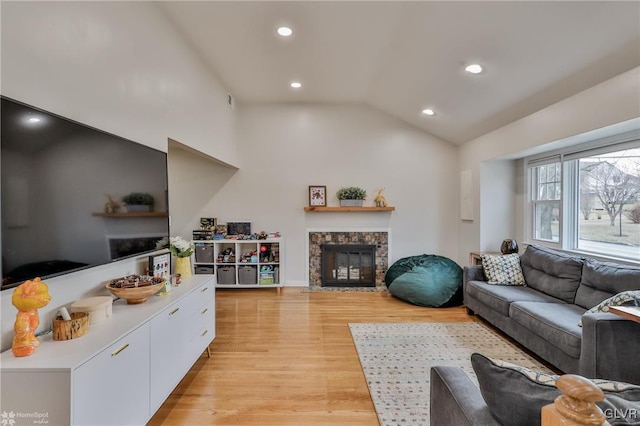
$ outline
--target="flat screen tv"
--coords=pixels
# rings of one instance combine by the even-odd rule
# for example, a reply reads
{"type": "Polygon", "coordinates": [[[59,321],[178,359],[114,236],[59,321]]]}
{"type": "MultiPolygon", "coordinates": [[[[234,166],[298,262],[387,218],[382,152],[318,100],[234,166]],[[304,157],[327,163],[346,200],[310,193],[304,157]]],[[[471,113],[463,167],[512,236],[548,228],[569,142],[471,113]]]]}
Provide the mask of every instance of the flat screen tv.
{"type": "Polygon", "coordinates": [[[1,151],[1,205],[2,289],[10,288],[35,277],[47,278],[154,251],[169,234],[167,163],[166,153],[79,123],[2,96],[1,101],[0,141],[1,151]],[[123,205],[122,198],[132,193],[150,194],[154,199],[149,212],[138,212],[142,208],[123,205]]]}

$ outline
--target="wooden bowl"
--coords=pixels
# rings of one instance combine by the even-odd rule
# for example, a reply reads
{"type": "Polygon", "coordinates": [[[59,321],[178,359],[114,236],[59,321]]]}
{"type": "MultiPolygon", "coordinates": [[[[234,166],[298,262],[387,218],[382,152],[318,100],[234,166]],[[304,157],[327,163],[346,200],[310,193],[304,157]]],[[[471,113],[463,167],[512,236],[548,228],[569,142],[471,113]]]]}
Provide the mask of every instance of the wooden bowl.
{"type": "Polygon", "coordinates": [[[119,288],[111,287],[109,283],[105,286],[112,294],[119,298],[127,301],[127,304],[138,304],[143,303],[151,296],[155,294],[164,287],[164,283],[161,283],[152,285],[140,287],[126,288],[119,288]]]}

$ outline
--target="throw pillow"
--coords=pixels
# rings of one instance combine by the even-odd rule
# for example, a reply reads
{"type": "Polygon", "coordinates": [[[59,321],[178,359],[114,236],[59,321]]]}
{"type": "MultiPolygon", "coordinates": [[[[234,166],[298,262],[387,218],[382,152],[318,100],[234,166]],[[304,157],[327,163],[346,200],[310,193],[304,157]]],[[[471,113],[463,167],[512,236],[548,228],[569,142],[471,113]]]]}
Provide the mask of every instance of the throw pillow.
{"type": "MultiPolygon", "coordinates": [[[[611,297],[606,299],[584,313],[594,313],[609,312],[609,308],[613,306],[620,306],[624,304],[632,301],[637,304],[640,299],[640,290],[630,290],[621,292],[611,297]]],[[[582,327],[582,319],[580,319],[578,325],[582,327]]]]}
{"type": "MultiPolygon", "coordinates": [[[[482,395],[493,416],[505,425],[540,425],[540,414],[542,407],[553,402],[560,393],[555,386],[558,375],[543,373],[502,361],[490,359],[478,353],[474,353],[471,357],[472,366],[476,374],[482,395]]],[[[640,386],[619,382],[597,379],[590,379],[605,392],[606,400],[596,403],[603,411],[611,425],[640,425],[640,418],[633,417],[637,414],[640,417],[640,411],[634,411],[633,407],[637,407],[640,400],[640,386]]]]}
{"type": "Polygon", "coordinates": [[[489,284],[508,285],[517,285],[526,286],[520,263],[520,258],[516,253],[512,254],[497,256],[485,254],[481,254],[482,265],[489,284]]]}

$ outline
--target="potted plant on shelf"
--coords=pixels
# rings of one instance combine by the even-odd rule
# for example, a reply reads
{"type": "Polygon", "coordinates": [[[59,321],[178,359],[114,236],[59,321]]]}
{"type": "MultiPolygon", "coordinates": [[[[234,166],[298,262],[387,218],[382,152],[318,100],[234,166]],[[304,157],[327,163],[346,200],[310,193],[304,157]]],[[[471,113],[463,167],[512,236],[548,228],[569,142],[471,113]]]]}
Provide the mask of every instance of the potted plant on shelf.
{"type": "Polygon", "coordinates": [[[338,190],[336,194],[338,199],[340,200],[340,206],[344,207],[347,206],[356,206],[361,207],[366,196],[366,191],[359,187],[343,187],[338,190]]]}
{"type": "Polygon", "coordinates": [[[153,211],[154,197],[148,193],[143,193],[135,192],[127,195],[122,198],[122,201],[126,204],[127,212],[148,212],[153,211]]]}

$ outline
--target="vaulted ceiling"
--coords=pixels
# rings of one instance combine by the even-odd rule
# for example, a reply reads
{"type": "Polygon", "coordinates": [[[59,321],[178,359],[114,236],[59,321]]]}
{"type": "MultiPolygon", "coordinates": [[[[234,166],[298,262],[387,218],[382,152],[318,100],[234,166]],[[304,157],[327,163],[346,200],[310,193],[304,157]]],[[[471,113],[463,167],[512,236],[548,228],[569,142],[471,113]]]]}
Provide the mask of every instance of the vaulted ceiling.
{"type": "Polygon", "coordinates": [[[452,1],[255,1],[167,1],[157,3],[239,103],[362,103],[383,111],[454,144],[466,142],[640,65],[640,2],[589,1],[585,2],[561,1],[462,2],[452,1]],[[463,70],[470,63],[482,64],[484,71],[473,76],[463,70]],[[294,29],[291,37],[280,37],[275,31],[282,24],[294,29]],[[420,112],[430,107],[436,113],[429,117],[420,112]],[[290,88],[291,81],[301,81],[302,88],[290,88]]]}

